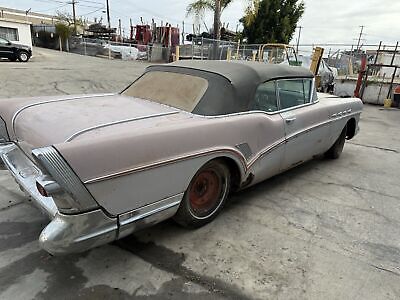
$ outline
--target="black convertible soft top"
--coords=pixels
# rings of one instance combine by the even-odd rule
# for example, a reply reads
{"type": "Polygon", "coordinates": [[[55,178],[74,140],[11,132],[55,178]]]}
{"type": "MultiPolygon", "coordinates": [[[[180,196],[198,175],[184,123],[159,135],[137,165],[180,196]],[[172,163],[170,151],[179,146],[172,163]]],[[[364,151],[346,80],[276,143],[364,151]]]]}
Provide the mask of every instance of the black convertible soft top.
{"type": "Polygon", "coordinates": [[[237,61],[184,60],[168,64],[160,65],[154,65],[147,68],[146,72],[156,71],[173,72],[202,77],[208,80],[209,85],[206,92],[193,111],[193,113],[204,115],[222,115],[231,113],[247,111],[254,96],[257,88],[260,84],[270,80],[288,78],[313,78],[313,74],[309,70],[302,67],[294,67],[285,65],[269,64],[259,62],[237,61]]]}

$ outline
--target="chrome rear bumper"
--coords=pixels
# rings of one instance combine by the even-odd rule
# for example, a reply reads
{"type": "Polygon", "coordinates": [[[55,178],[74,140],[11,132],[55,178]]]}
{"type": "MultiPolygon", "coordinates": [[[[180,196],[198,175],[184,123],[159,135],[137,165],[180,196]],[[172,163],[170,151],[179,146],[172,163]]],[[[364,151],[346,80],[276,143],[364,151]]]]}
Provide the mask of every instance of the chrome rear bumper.
{"type": "Polygon", "coordinates": [[[23,191],[34,200],[35,205],[36,205],[51,218],[54,218],[58,211],[56,205],[51,197],[42,197],[36,188],[36,182],[37,178],[43,175],[41,170],[22,152],[18,146],[13,143],[8,143],[6,144],[0,144],[0,156],[5,166],[11,173],[23,191]]]}
{"type": "Polygon", "coordinates": [[[42,232],[39,238],[39,242],[42,248],[52,254],[64,254],[76,252],[81,252],[94,247],[111,242],[117,238],[118,230],[118,223],[117,218],[109,218],[100,208],[89,212],[73,215],[66,215],[59,212],[52,198],[40,195],[36,187],[36,179],[44,174],[25,154],[15,143],[9,143],[5,144],[0,144],[0,156],[5,166],[11,173],[21,188],[33,201],[33,203],[49,216],[52,221],[48,224],[42,232]]]}
{"type": "Polygon", "coordinates": [[[12,174],[19,185],[38,207],[50,217],[51,221],[43,230],[39,238],[39,242],[41,247],[48,252],[54,255],[60,255],[85,251],[91,248],[105,244],[128,235],[138,230],[158,223],[173,216],[176,212],[183,196],[183,193],[168,197],[159,201],[115,217],[110,217],[105,214],[103,210],[99,208],[89,212],[70,215],[60,213],[51,197],[44,197],[40,195],[36,187],[36,180],[44,173],[25,154],[15,143],[4,143],[0,145],[0,162],[3,161],[5,166],[12,174]]]}

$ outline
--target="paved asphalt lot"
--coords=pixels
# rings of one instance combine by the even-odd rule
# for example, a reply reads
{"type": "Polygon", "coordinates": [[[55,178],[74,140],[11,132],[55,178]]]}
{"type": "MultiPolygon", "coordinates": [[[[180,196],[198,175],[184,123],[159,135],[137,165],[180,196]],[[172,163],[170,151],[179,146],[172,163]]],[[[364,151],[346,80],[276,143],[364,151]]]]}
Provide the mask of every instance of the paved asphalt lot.
{"type": "MultiPolygon", "coordinates": [[[[213,223],[194,231],[183,229],[168,221],[117,242],[81,254],[62,257],[52,257],[38,247],[37,237],[48,221],[26,199],[6,171],[0,171],[0,299],[155,299],[400,299],[400,293],[400,111],[386,110],[366,105],[361,122],[361,132],[355,139],[347,143],[340,159],[334,161],[317,159],[233,196],[223,212],[213,223]]],[[[142,63],[115,61],[59,53],[47,50],[34,49],[36,56],[28,64],[0,62],[0,97],[28,96],[115,91],[120,90],[138,76],[146,65],[142,63]]]]}

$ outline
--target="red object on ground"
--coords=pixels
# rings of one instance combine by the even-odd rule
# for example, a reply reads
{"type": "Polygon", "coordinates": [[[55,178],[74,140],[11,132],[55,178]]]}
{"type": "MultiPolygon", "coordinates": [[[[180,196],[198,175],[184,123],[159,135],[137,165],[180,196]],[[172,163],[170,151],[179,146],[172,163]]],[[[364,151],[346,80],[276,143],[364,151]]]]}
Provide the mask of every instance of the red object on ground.
{"type": "Polygon", "coordinates": [[[365,55],[363,55],[361,61],[361,67],[359,73],[357,82],[356,87],[354,91],[354,97],[360,98],[360,90],[362,82],[363,77],[365,73],[366,66],[367,60],[367,56],[365,55]]]}

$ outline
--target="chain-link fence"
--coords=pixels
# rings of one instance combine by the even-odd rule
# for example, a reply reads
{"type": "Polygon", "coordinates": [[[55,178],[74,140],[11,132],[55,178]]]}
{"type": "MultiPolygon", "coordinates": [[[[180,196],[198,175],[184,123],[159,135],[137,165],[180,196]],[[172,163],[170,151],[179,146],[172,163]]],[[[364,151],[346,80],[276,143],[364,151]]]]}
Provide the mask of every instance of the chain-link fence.
{"type": "Polygon", "coordinates": [[[71,38],[69,41],[69,52],[70,52],[82,55],[101,57],[111,59],[121,59],[125,61],[132,60],[155,62],[169,62],[173,53],[169,48],[157,44],[145,45],[107,41],[98,39],[80,38],[71,38]]]}
{"type": "MultiPolygon", "coordinates": [[[[169,62],[175,60],[179,54],[179,59],[214,60],[238,60],[257,61],[266,63],[295,65],[309,68],[309,63],[315,47],[319,46],[325,49],[323,64],[323,68],[327,66],[331,68],[330,72],[334,73],[334,76],[356,77],[360,71],[362,55],[367,55],[369,61],[373,61],[378,45],[365,45],[355,51],[354,46],[343,44],[321,44],[299,45],[294,46],[278,44],[242,44],[238,42],[227,41],[198,37],[193,38],[191,43],[178,46],[178,53],[175,47],[168,48],[161,44],[144,45],[129,43],[123,43],[97,39],[75,37],[62,41],[52,28],[45,28],[39,27],[35,29],[33,41],[36,46],[45,47],[75,53],[81,55],[103,57],[103,58],[154,62],[169,62]]],[[[373,74],[379,77],[385,76],[389,78],[392,74],[392,69],[383,67],[373,74]]],[[[385,56],[381,55],[382,64],[389,64],[392,56],[386,52],[385,56]]],[[[381,48],[395,50],[395,46],[386,45],[381,48]]],[[[400,65],[400,59],[397,55],[394,64],[400,65]]],[[[396,74],[397,79],[400,74],[396,74]]]]}
{"type": "Polygon", "coordinates": [[[155,62],[170,62],[173,58],[175,49],[171,49],[160,44],[143,45],[131,43],[125,43],[89,38],[74,37],[64,40],[54,32],[47,32],[42,30],[34,33],[33,44],[35,46],[53,49],[88,56],[93,56],[111,59],[131,60],[155,62]]]}
{"type": "Polygon", "coordinates": [[[241,44],[237,42],[218,40],[211,39],[205,38],[194,38],[191,44],[181,45],[180,48],[180,59],[219,60],[256,60],[259,51],[260,45],[255,45],[241,44]]]}
{"type": "Polygon", "coordinates": [[[194,38],[191,44],[181,45],[180,47],[180,59],[220,60],[245,60],[249,61],[251,60],[277,64],[287,62],[292,65],[298,65],[295,53],[294,48],[290,46],[284,46],[280,44],[243,44],[236,42],[217,40],[202,38],[194,38]]]}

